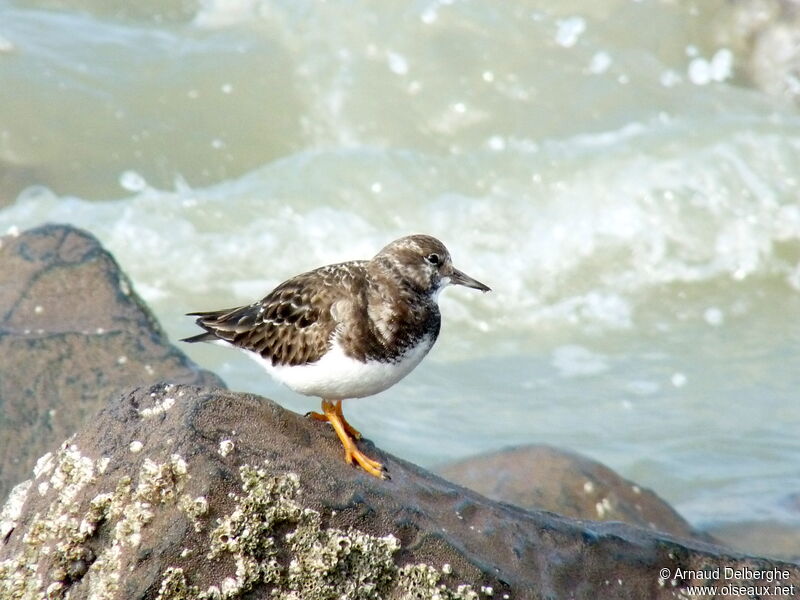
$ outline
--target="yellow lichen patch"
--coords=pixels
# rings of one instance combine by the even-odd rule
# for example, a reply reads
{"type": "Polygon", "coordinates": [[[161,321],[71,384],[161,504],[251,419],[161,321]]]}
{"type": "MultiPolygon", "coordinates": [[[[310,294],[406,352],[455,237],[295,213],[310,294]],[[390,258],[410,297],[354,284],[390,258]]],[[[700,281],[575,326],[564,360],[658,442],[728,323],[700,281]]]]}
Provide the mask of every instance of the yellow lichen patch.
{"type": "Polygon", "coordinates": [[[396,584],[396,589],[404,591],[396,597],[407,600],[478,600],[479,596],[469,585],[462,584],[458,586],[454,592],[439,582],[443,572],[450,569],[445,569],[441,572],[432,566],[421,563],[407,565],[399,569],[396,584]]]}
{"type": "MultiPolygon", "coordinates": [[[[293,473],[270,473],[266,467],[243,466],[240,470],[241,492],[233,496],[229,512],[206,529],[207,538],[183,552],[176,548],[175,557],[188,563],[167,567],[157,585],[158,600],[219,600],[243,597],[256,586],[270,591],[275,600],[367,600],[407,598],[417,600],[474,600],[477,596],[470,586],[460,585],[453,590],[440,583],[443,571],[422,563],[398,567],[393,559],[401,544],[393,535],[374,536],[355,529],[325,528],[322,514],[302,504],[299,478],[293,473]]],[[[212,497],[188,495],[189,466],[179,454],[160,462],[146,457],[134,477],[123,476],[103,487],[97,485],[99,475],[108,465],[108,459],[93,460],[83,455],[74,444],[65,444],[40,472],[39,481],[48,481],[47,508],[33,515],[23,534],[17,532],[18,553],[0,564],[0,596],[3,600],[64,599],[78,583],[81,596],[94,600],[110,600],[124,597],[123,585],[135,567],[139,548],[158,512],[183,513],[198,533],[204,530],[212,497]],[[89,485],[99,487],[89,499],[85,487],[89,485]]],[[[4,516],[17,518],[18,508],[3,509],[4,516]]]]}
{"type": "Polygon", "coordinates": [[[321,529],[319,515],[315,512],[306,525],[285,537],[294,557],[289,565],[287,579],[289,589],[300,598],[311,597],[337,599],[342,597],[376,600],[382,597],[381,591],[386,589],[393,580],[396,570],[392,555],[401,546],[395,536],[375,537],[356,530],[321,529]],[[324,589],[330,589],[330,595],[320,595],[324,589]]]}
{"type": "Polygon", "coordinates": [[[30,488],[33,482],[30,479],[15,486],[10,493],[7,501],[0,512],[0,540],[5,539],[13,530],[16,526],[16,522],[19,517],[30,488]]]}
{"type": "Polygon", "coordinates": [[[124,548],[137,548],[141,542],[143,529],[152,520],[157,505],[177,503],[178,496],[183,490],[188,476],[186,462],[178,455],[173,454],[168,461],[160,464],[146,458],[139,472],[138,484],[131,494],[131,484],[118,486],[117,491],[107,509],[110,514],[119,519],[114,525],[110,544],[92,565],[87,574],[89,583],[89,598],[99,600],[113,599],[118,590],[122,574],[122,560],[124,548]]]}
{"type": "MultiPolygon", "coordinates": [[[[233,558],[236,572],[231,576],[236,585],[217,586],[221,598],[230,598],[257,582],[279,583],[281,578],[281,568],[277,560],[278,547],[274,538],[277,528],[284,524],[295,527],[311,515],[294,501],[299,486],[297,476],[293,474],[270,478],[263,468],[257,469],[244,465],[240,470],[244,491],[232,513],[221,520],[218,526],[211,534],[211,543],[208,558],[215,559],[227,554],[233,558]]],[[[210,588],[205,597],[214,597],[217,593],[210,588]]]]}
{"type": "Polygon", "coordinates": [[[473,600],[478,597],[471,587],[462,585],[455,592],[438,583],[442,574],[431,566],[420,564],[398,568],[392,557],[401,545],[393,535],[377,537],[352,529],[323,528],[320,513],[299,503],[297,499],[300,489],[298,477],[292,473],[269,476],[266,469],[243,466],[240,470],[243,494],[236,497],[232,511],[220,520],[210,535],[210,549],[206,558],[211,561],[223,561],[231,563],[231,572],[218,581],[206,582],[204,586],[190,584],[183,569],[173,567],[166,569],[157,600],[185,600],[191,598],[206,600],[224,600],[240,597],[256,585],[266,585],[272,589],[272,596],[279,600],[376,600],[382,598],[473,600]]]}
{"type": "Polygon", "coordinates": [[[178,504],[179,509],[187,515],[195,530],[199,532],[202,528],[202,523],[199,519],[208,512],[208,502],[206,498],[202,496],[192,498],[186,494],[180,497],[178,504]]]}
{"type": "Polygon", "coordinates": [[[61,447],[54,458],[47,456],[39,464],[47,464],[47,468],[37,468],[38,478],[53,471],[48,483],[54,497],[46,512],[36,514],[26,531],[22,550],[15,556],[0,563],[0,597],[17,600],[30,598],[59,597],[63,594],[64,582],[91,556],[81,544],[91,535],[93,517],[90,513],[80,518],[76,498],[84,487],[94,481],[95,473],[94,461],[80,453],[77,447],[68,440],[61,447]],[[40,560],[53,555],[51,571],[47,573],[40,573],[40,560]]]}
{"type": "Polygon", "coordinates": [[[164,576],[159,589],[159,593],[156,600],[174,599],[181,598],[189,599],[190,598],[197,598],[199,594],[197,587],[188,585],[183,569],[170,567],[165,571],[164,576]]]}
{"type": "Polygon", "coordinates": [[[88,509],[81,510],[79,499],[84,487],[96,483],[96,477],[108,464],[107,457],[95,461],[82,454],[76,446],[68,441],[59,450],[53,458],[45,461],[53,466],[38,475],[52,472],[49,482],[53,496],[47,510],[34,516],[24,535],[21,549],[15,556],[0,563],[0,599],[19,600],[64,597],[71,585],[84,577],[88,577],[89,599],[94,600],[112,599],[117,592],[122,575],[122,553],[125,548],[139,546],[143,528],[152,520],[156,504],[176,503],[188,477],[186,464],[180,456],[174,455],[162,464],[146,459],[138,474],[135,488],[130,477],[120,477],[113,492],[101,492],[90,500],[88,509]],[[108,543],[96,557],[87,543],[104,521],[111,529],[111,537],[108,543]]]}

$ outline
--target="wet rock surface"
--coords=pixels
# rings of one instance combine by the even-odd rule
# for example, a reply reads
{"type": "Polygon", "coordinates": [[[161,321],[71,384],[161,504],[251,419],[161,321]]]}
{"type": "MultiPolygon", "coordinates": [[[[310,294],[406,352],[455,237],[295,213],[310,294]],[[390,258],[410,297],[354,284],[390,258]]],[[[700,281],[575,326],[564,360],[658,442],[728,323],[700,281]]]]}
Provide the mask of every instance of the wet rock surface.
{"type": "Polygon", "coordinates": [[[132,387],[162,381],[223,386],[222,382],[214,375],[198,368],[181,352],[171,345],[148,309],[138,297],[114,260],[91,235],[71,227],[52,225],[0,238],[0,411],[0,498],[5,498],[13,485],[27,477],[37,458],[75,432],[112,397],[132,387]]]}
{"type": "Polygon", "coordinates": [[[598,462],[581,455],[544,445],[528,445],[472,457],[440,467],[436,472],[449,480],[471,489],[491,499],[516,505],[525,508],[551,511],[568,517],[601,521],[619,521],[681,537],[692,538],[713,542],[711,537],[695,529],[668,504],[653,492],[626,479],[598,462]]]}
{"type": "Polygon", "coordinates": [[[688,580],[671,577],[677,570],[742,569],[743,575],[723,583],[762,586],[759,574],[776,569],[787,576],[779,583],[800,590],[800,566],[741,556],[698,541],[684,541],[659,533],[618,523],[585,522],[495,502],[382,452],[364,440],[361,448],[388,466],[392,480],[378,480],[344,463],[338,439],[327,425],[302,417],[258,396],[190,386],[159,385],[120,396],[59,450],[38,460],[34,479],[18,486],[0,516],[0,598],[63,597],[67,591],[70,598],[287,598],[681,598],[688,580]]]}

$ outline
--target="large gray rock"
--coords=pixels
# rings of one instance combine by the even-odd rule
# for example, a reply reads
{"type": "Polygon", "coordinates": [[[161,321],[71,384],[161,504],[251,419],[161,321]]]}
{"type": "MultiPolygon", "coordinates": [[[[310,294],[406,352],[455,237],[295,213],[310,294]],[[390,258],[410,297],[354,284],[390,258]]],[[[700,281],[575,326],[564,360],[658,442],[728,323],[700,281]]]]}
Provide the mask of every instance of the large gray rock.
{"type": "MultiPolygon", "coordinates": [[[[393,479],[378,480],[343,462],[341,445],[327,425],[296,415],[263,398],[215,389],[160,385],[137,390],[111,403],[75,437],[37,463],[34,480],[18,485],[0,516],[0,598],[68,598],[143,599],[224,598],[307,600],[350,598],[604,598],[655,599],[685,597],[687,584],[763,586],[765,573],[779,573],[781,587],[800,591],[800,566],[746,557],[698,541],[681,541],[668,535],[617,523],[584,522],[491,501],[361,442],[368,453],[386,464],[393,479]],[[714,568],[742,571],[731,578],[714,577],[714,568]]],[[[782,598],[786,595],[758,592],[761,598],[782,598]]],[[[726,599],[746,596],[721,593],[726,599]]]]}
{"type": "Polygon", "coordinates": [[[68,226],[44,226],[13,236],[0,237],[0,416],[0,498],[5,498],[12,485],[27,477],[37,457],[76,431],[111,398],[134,386],[163,381],[209,385],[224,385],[215,375],[201,370],[171,344],[114,260],[91,235],[68,226]]]}
{"type": "Polygon", "coordinates": [[[437,472],[449,480],[474,490],[494,500],[510,503],[522,507],[549,511],[573,518],[603,521],[620,521],[681,537],[713,541],[710,536],[696,530],[668,504],[651,491],[625,479],[604,465],[581,455],[544,445],[527,445],[503,450],[469,458],[440,467],[437,472]]]}

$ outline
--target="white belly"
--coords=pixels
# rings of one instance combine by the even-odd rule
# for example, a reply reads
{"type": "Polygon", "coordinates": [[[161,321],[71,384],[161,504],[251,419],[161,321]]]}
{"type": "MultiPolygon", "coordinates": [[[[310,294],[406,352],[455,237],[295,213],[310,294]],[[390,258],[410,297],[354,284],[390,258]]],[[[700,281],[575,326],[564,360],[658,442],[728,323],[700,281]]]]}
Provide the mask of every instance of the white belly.
{"type": "Polygon", "coordinates": [[[297,366],[274,366],[269,360],[247,350],[247,355],[254,359],[275,379],[298,393],[333,400],[364,397],[376,394],[391,387],[414,369],[429,351],[433,344],[431,336],[426,336],[415,346],[411,348],[396,362],[385,362],[373,361],[364,363],[345,355],[338,343],[334,341],[331,350],[316,362],[297,366]]]}

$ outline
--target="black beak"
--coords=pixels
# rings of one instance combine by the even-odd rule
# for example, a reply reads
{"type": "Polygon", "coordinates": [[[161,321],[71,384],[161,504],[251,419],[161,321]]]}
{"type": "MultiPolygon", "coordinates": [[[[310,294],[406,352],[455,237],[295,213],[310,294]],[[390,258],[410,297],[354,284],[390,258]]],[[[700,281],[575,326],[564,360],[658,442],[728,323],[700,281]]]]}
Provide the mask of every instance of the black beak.
{"type": "Polygon", "coordinates": [[[464,273],[459,270],[454,268],[450,278],[451,283],[457,285],[461,285],[485,292],[492,291],[489,287],[464,273]]]}

